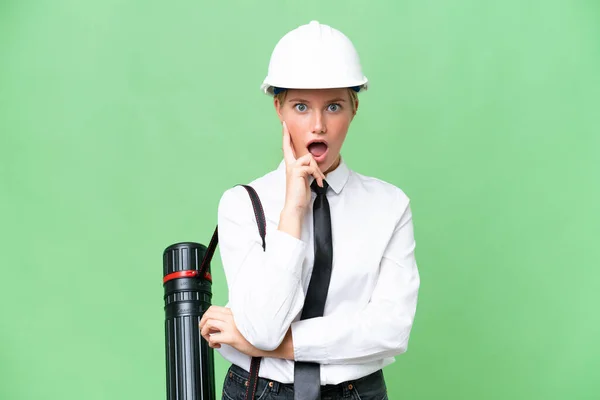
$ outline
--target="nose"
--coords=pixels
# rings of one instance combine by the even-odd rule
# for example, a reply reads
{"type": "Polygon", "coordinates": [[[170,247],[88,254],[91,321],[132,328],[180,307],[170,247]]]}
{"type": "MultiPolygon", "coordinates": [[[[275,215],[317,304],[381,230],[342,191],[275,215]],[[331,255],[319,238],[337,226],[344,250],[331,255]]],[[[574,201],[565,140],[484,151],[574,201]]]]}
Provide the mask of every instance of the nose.
{"type": "Polygon", "coordinates": [[[327,132],[326,123],[325,119],[322,112],[318,111],[320,112],[315,112],[314,115],[312,123],[312,133],[315,134],[322,134],[327,132]]]}

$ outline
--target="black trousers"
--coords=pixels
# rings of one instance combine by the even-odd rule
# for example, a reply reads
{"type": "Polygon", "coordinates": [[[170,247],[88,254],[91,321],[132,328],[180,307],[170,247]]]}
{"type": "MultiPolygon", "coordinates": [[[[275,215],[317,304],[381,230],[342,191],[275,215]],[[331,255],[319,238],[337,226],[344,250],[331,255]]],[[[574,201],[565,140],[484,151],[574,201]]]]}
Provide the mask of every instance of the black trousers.
{"type": "MultiPolygon", "coordinates": [[[[367,376],[356,380],[344,382],[337,385],[327,385],[321,387],[321,399],[324,400],[386,400],[388,399],[383,372],[379,370],[367,376]]],[[[241,400],[245,399],[246,389],[249,373],[236,365],[232,365],[229,369],[226,375],[223,388],[223,400],[241,400]]],[[[271,380],[259,378],[255,396],[256,400],[294,400],[294,395],[293,384],[284,384],[271,380]]]]}

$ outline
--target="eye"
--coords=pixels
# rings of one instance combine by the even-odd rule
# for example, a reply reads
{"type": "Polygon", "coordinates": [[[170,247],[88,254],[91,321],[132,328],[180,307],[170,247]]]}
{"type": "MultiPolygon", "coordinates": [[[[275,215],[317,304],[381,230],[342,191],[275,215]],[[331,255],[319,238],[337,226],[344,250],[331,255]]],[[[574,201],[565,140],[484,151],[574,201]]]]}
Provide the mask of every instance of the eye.
{"type": "Polygon", "coordinates": [[[307,108],[306,104],[302,103],[298,103],[294,105],[294,107],[297,111],[302,112],[306,111],[307,109],[307,108]]]}
{"type": "Polygon", "coordinates": [[[337,103],[333,103],[328,106],[328,111],[334,112],[339,111],[340,108],[341,110],[341,105],[337,103]]]}

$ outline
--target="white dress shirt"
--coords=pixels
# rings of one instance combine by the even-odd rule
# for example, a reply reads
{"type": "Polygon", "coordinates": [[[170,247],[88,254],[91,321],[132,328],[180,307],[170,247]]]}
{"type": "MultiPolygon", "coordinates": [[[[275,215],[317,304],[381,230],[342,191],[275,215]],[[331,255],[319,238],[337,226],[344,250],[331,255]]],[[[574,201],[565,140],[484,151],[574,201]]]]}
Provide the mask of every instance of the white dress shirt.
{"type": "MultiPolygon", "coordinates": [[[[302,226],[301,240],[277,229],[285,198],[286,177],[285,164],[283,160],[277,169],[250,183],[260,197],[266,217],[266,249],[264,253],[250,198],[243,187],[237,186],[226,191],[220,200],[218,214],[220,252],[229,290],[229,303],[225,306],[231,308],[237,328],[252,345],[263,350],[276,350],[291,325],[295,360],[321,363],[321,385],[334,384],[363,377],[394,362],[394,356],[406,351],[416,309],[420,279],[414,254],[415,244],[409,199],[402,190],[389,183],[351,171],[343,160],[339,166],[325,177],[330,187],[327,193],[331,211],[333,254],[332,274],[323,317],[299,320],[313,267],[314,257],[312,202],[316,196],[314,192],[302,226]]],[[[263,357],[258,376],[284,383],[293,383],[295,361],[263,357]]],[[[249,371],[250,357],[224,344],[219,350],[223,358],[249,371]]]]}

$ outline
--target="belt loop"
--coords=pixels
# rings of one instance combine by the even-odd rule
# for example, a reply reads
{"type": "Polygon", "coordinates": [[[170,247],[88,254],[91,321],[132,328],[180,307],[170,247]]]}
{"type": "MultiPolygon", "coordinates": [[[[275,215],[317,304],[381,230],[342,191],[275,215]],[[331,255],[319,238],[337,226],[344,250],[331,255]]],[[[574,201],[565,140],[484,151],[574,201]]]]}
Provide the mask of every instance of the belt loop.
{"type": "Polygon", "coordinates": [[[342,386],[342,396],[344,397],[348,397],[352,396],[352,393],[350,388],[353,387],[351,383],[349,382],[343,382],[339,384],[342,386]]]}
{"type": "Polygon", "coordinates": [[[276,394],[278,394],[280,389],[280,383],[277,381],[270,381],[272,380],[268,381],[268,385],[271,391],[275,393],[276,394]]]}
{"type": "Polygon", "coordinates": [[[352,390],[354,387],[353,382],[349,381],[347,381],[342,383],[341,382],[342,390],[342,394],[344,398],[351,397],[352,395],[352,390]]]}

